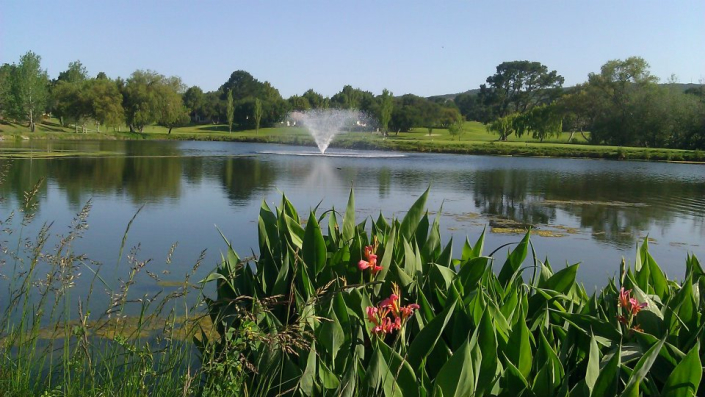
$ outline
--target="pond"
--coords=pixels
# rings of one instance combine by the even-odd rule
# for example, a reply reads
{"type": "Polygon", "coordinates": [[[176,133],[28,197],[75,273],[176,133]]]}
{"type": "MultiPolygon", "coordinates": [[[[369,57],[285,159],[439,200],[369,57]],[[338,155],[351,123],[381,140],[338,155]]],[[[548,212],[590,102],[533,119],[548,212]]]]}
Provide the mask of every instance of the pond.
{"type": "MultiPolygon", "coordinates": [[[[139,276],[134,286],[139,293],[152,293],[184,279],[193,268],[205,248],[206,254],[191,280],[199,280],[215,267],[226,247],[218,231],[228,238],[241,257],[257,254],[257,216],[263,199],[273,208],[285,193],[304,219],[312,208],[344,210],[350,189],[354,187],[358,222],[369,216],[402,217],[418,196],[431,186],[427,207],[433,217],[439,212],[444,241],[452,238],[456,257],[467,235],[472,244],[487,227],[486,254],[506,243],[518,242],[522,235],[517,230],[530,225],[538,232],[532,238],[536,254],[541,260],[548,257],[555,270],[580,261],[579,278],[590,292],[606,283],[607,278],[616,275],[622,257],[633,262],[636,244],[649,236],[651,252],[670,278],[682,278],[688,252],[705,259],[705,167],[700,165],[565,159],[500,157],[387,152],[330,151],[328,156],[315,155],[313,149],[288,146],[217,142],[87,141],[0,143],[0,148],[29,148],[102,153],[96,156],[0,160],[7,173],[0,189],[2,219],[21,206],[24,193],[42,179],[32,223],[21,231],[25,237],[36,233],[43,222],[52,222],[52,235],[66,233],[76,215],[90,199],[88,229],[73,244],[74,251],[93,259],[107,283],[126,278],[127,255],[132,252],[136,261],[151,260],[139,276]],[[122,259],[118,262],[121,245],[128,223],[141,207],[128,232],[122,259]]],[[[87,293],[88,281],[76,285],[78,295],[87,293]]],[[[7,274],[11,264],[5,263],[0,274],[7,274]]],[[[20,215],[10,221],[19,228],[20,215]]],[[[496,254],[503,261],[505,249],[496,254]]]]}

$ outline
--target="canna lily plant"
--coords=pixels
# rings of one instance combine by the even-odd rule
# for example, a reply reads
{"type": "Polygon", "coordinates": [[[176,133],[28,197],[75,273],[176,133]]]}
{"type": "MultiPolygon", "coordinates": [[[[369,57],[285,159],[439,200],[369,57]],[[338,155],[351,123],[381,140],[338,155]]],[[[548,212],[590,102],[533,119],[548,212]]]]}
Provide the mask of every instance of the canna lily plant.
{"type": "Polygon", "coordinates": [[[452,241],[442,244],[438,216],[431,220],[425,206],[428,190],[414,203],[403,219],[365,219],[357,223],[352,190],[344,213],[311,211],[304,226],[295,208],[284,196],[280,208],[261,207],[258,222],[259,252],[255,258],[241,259],[229,244],[221,264],[204,282],[213,283],[216,297],[206,300],[214,329],[201,331],[196,339],[204,364],[203,391],[225,377],[239,380],[244,395],[291,396],[662,396],[696,396],[702,389],[701,342],[705,329],[702,313],[705,303],[705,273],[695,256],[687,256],[683,281],[669,279],[648,252],[648,241],[643,242],[632,265],[622,264],[618,280],[612,279],[592,295],[576,280],[579,263],[556,270],[549,263],[528,255],[532,251],[528,232],[502,261],[484,254],[484,231],[473,245],[466,240],[461,252],[454,255],[452,241]]]}

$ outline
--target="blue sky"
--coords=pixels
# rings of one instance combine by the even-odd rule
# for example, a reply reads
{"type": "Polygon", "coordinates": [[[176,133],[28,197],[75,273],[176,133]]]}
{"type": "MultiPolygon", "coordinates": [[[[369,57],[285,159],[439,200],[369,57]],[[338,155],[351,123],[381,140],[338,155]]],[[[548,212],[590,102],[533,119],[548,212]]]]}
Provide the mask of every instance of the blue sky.
{"type": "Polygon", "coordinates": [[[53,79],[72,61],[80,60],[92,76],[103,70],[109,77],[128,77],[135,69],[151,69],[165,75],[178,75],[188,86],[197,85],[206,91],[217,89],[236,70],[245,70],[278,88],[285,98],[311,88],[330,97],[347,84],[378,94],[386,87],[396,95],[411,93],[424,96],[460,92],[480,86],[502,61],[521,60],[539,61],[565,77],[567,86],[582,82],[608,60],[640,55],[650,63],[652,73],[664,81],[674,73],[683,84],[705,79],[705,0],[671,1],[422,1],[265,1],[156,1],[64,1],[0,0],[0,63],[14,63],[29,49],[42,56],[42,65],[53,79]]]}

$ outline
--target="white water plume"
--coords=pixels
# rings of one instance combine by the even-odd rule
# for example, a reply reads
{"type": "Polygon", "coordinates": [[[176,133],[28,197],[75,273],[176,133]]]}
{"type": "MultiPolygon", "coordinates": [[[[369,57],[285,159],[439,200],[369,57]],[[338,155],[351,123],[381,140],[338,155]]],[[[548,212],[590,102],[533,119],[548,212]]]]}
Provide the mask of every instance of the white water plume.
{"type": "Polygon", "coordinates": [[[313,109],[302,112],[300,111],[293,112],[289,114],[289,119],[306,128],[314,139],[321,153],[325,152],[335,135],[343,132],[346,126],[351,127],[359,124],[362,117],[362,113],[356,110],[342,109],[313,109]]]}

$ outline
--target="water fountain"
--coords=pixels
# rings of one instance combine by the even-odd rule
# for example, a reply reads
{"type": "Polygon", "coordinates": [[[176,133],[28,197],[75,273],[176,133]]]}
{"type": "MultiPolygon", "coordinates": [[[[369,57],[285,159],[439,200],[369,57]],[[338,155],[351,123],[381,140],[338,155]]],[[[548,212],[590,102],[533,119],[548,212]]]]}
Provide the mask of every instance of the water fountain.
{"type": "Polygon", "coordinates": [[[362,113],[356,110],[342,109],[312,109],[303,112],[298,111],[290,113],[289,118],[297,124],[305,127],[314,139],[319,149],[321,154],[325,154],[325,152],[335,135],[344,132],[344,127],[355,123],[362,119],[362,113]]]}

